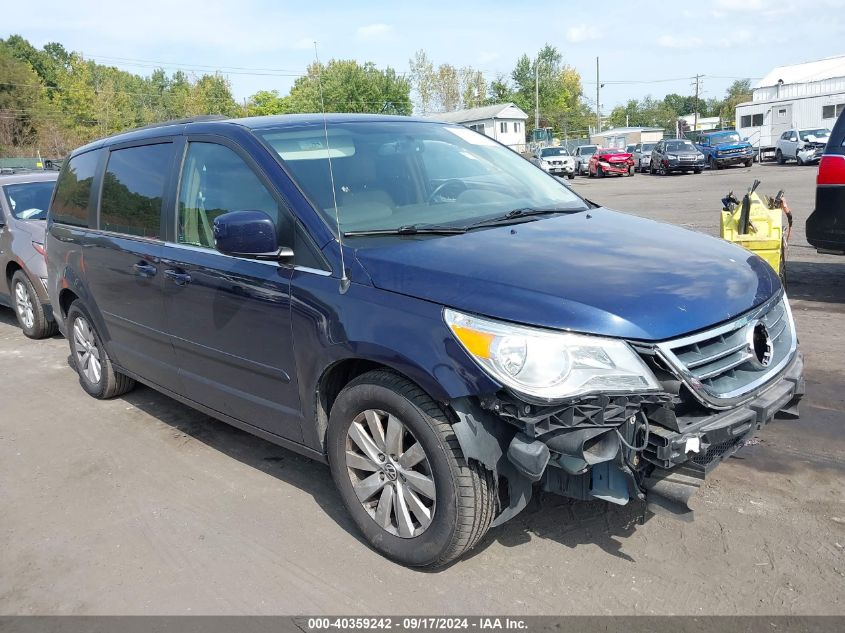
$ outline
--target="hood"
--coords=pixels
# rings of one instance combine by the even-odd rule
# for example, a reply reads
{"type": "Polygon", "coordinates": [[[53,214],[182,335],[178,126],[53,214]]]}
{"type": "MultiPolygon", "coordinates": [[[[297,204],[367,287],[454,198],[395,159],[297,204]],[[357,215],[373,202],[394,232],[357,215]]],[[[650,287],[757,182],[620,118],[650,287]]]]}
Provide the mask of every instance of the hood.
{"type": "Polygon", "coordinates": [[[597,152],[596,155],[599,159],[609,162],[620,162],[629,160],[633,155],[630,153],[615,153],[597,152]]]}
{"type": "Polygon", "coordinates": [[[746,148],[751,147],[750,143],[746,141],[741,141],[737,142],[731,141],[720,142],[715,139],[711,139],[711,146],[715,148],[720,150],[733,149],[742,149],[746,148]]]}
{"type": "Polygon", "coordinates": [[[530,325],[648,341],[664,340],[699,330],[730,319],[765,301],[781,288],[775,271],[760,258],[730,243],[681,228],[604,209],[593,210],[451,236],[420,239],[403,239],[397,244],[359,248],[354,252],[376,287],[477,314],[530,325]]]}

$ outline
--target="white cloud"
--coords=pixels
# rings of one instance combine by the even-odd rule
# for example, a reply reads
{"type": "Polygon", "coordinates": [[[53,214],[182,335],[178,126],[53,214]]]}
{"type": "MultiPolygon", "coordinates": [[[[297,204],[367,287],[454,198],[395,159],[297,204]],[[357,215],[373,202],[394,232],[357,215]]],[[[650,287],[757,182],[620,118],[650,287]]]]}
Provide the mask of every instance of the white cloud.
{"type": "Polygon", "coordinates": [[[678,49],[687,49],[699,47],[703,45],[703,41],[701,38],[688,36],[680,37],[669,35],[664,35],[659,37],[657,41],[658,45],[665,48],[678,49]]]}
{"type": "Polygon", "coordinates": [[[567,29],[566,34],[566,39],[571,42],[576,43],[598,39],[599,35],[598,29],[596,27],[580,24],[567,29]]]}
{"type": "Polygon", "coordinates": [[[364,40],[376,39],[384,36],[392,32],[393,28],[391,25],[380,23],[374,23],[357,28],[355,34],[357,39],[364,40]]]}

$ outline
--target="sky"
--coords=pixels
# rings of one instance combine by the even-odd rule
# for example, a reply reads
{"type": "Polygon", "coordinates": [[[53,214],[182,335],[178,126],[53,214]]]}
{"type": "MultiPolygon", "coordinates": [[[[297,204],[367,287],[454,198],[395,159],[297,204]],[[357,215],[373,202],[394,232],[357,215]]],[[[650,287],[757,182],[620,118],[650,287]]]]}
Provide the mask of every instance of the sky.
{"type": "Polygon", "coordinates": [[[285,93],[313,59],[316,40],[321,61],[335,58],[368,61],[406,73],[415,50],[424,49],[435,64],[470,65],[484,72],[489,81],[501,72],[508,75],[521,54],[532,56],[547,42],[559,48],[565,62],[580,72],[588,102],[595,104],[596,56],[600,57],[602,111],[608,114],[615,104],[650,95],[660,98],[668,93],[692,94],[692,76],[703,74],[702,98],[720,97],[736,78],[760,78],[776,66],[845,54],[845,0],[705,0],[683,3],[621,0],[514,3],[495,0],[392,2],[318,0],[311,2],[256,0],[177,0],[40,2],[36,4],[4,0],[0,38],[18,32],[38,47],[53,40],[98,61],[147,76],[156,67],[198,74],[219,69],[228,77],[238,102],[261,89],[285,93]]]}

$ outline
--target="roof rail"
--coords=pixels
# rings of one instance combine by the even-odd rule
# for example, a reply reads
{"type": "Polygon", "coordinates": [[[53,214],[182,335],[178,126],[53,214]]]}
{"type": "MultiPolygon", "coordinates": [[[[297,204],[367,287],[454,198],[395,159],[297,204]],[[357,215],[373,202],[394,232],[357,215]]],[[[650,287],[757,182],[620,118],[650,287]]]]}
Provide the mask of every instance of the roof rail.
{"type": "Polygon", "coordinates": [[[210,115],[200,115],[178,119],[163,121],[146,125],[128,130],[126,131],[133,131],[149,129],[173,125],[182,125],[196,122],[213,121],[225,120],[231,118],[224,115],[216,114],[210,115]]]}

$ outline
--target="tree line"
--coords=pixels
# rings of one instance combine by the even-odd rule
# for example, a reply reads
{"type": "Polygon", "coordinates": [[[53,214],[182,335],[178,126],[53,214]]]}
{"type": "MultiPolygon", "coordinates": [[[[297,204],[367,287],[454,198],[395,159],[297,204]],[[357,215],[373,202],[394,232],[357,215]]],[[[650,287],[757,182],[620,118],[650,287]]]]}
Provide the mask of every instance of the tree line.
{"type": "MultiPolygon", "coordinates": [[[[579,73],[566,63],[556,47],[546,44],[534,57],[523,53],[510,73],[489,78],[472,66],[436,65],[422,49],[409,60],[409,72],[401,73],[390,67],[381,69],[371,62],[333,59],[323,64],[311,63],[284,96],[277,90],[260,90],[240,103],[234,99],[228,79],[220,72],[197,75],[156,69],[147,77],[96,62],[53,41],[38,49],[18,34],[0,40],[0,156],[27,156],[62,157],[72,149],[94,139],[146,124],[204,114],[247,116],[322,111],[408,115],[450,111],[512,101],[529,115],[525,128],[550,127],[556,136],[584,137],[595,120],[595,105],[587,102],[579,73]],[[539,97],[540,121],[534,122],[535,82],[539,97]]],[[[735,104],[749,97],[749,81],[735,82],[723,100],[699,100],[679,95],[630,101],[613,109],[607,121],[612,125],[653,125],[674,131],[678,116],[698,110],[701,116],[717,113],[731,119],[735,104]]]]}

